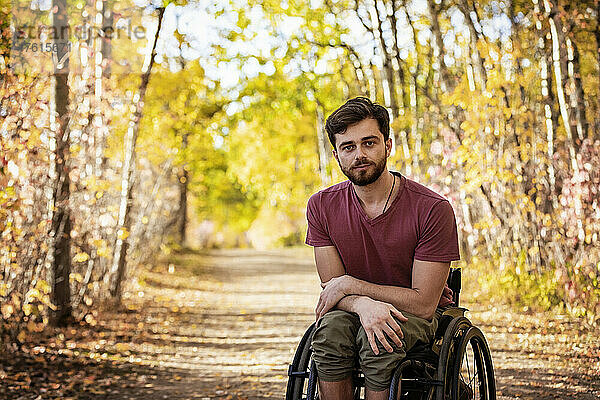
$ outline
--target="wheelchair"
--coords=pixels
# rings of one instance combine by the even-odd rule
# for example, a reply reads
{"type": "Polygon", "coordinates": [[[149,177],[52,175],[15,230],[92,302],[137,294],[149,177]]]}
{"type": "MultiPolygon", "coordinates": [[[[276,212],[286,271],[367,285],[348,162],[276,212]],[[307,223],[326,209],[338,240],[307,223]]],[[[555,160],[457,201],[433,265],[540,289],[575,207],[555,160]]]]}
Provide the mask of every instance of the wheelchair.
{"type": "MultiPolygon", "coordinates": [[[[419,343],[409,350],[406,356],[395,369],[390,386],[389,400],[496,400],[495,380],[491,355],[487,342],[481,330],[472,324],[465,316],[466,309],[458,306],[461,287],[461,269],[451,269],[447,283],[453,293],[454,306],[445,309],[440,319],[434,339],[431,343],[425,344],[419,343]]],[[[319,400],[317,371],[312,356],[311,342],[315,329],[314,322],[304,334],[300,341],[292,362],[289,366],[286,400],[319,400]]],[[[364,399],[364,377],[358,367],[353,375],[354,400],[364,399]]]]}

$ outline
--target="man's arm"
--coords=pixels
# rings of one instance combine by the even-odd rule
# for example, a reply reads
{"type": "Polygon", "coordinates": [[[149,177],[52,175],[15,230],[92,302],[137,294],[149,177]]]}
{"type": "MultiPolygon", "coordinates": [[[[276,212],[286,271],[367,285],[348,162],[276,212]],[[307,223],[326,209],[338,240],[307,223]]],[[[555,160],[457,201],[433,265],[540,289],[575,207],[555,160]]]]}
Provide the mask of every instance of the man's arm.
{"type": "Polygon", "coordinates": [[[412,288],[406,288],[375,284],[354,278],[348,275],[343,275],[344,269],[336,249],[332,247],[315,248],[315,258],[324,289],[317,304],[316,313],[318,318],[337,305],[341,309],[350,308],[354,304],[348,299],[349,304],[344,303],[338,304],[345,296],[355,295],[366,296],[372,299],[388,303],[400,310],[406,311],[425,319],[431,319],[439,302],[449,271],[450,262],[433,262],[414,260],[412,274],[412,288]]]}
{"type": "Polygon", "coordinates": [[[345,275],[345,269],[335,246],[324,246],[322,247],[314,247],[314,254],[317,270],[322,284],[329,281],[333,278],[339,277],[345,275]]]}
{"type": "Polygon", "coordinates": [[[387,340],[386,335],[399,346],[403,346],[401,340],[403,334],[399,325],[392,317],[392,314],[401,321],[408,320],[393,305],[382,302],[366,296],[356,295],[346,295],[345,293],[327,288],[326,283],[346,276],[344,267],[336,248],[332,246],[314,247],[315,260],[318,273],[324,289],[321,293],[316,311],[317,320],[328,311],[333,308],[356,313],[360,317],[361,323],[364,328],[371,347],[375,354],[380,353],[375,339],[376,337],[388,352],[393,352],[393,348],[387,340]],[[323,304],[329,304],[327,308],[323,308],[323,304]]]}

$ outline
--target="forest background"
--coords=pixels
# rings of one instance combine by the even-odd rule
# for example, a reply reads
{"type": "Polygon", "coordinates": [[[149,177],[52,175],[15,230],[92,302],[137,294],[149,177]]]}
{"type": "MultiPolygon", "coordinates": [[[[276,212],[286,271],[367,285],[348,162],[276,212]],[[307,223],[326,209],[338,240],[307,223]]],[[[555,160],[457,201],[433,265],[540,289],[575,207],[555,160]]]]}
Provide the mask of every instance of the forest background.
{"type": "Polygon", "coordinates": [[[558,310],[594,327],[600,319],[600,50],[599,1],[374,0],[254,1],[158,1],[66,0],[19,2],[0,1],[0,334],[6,346],[15,346],[50,323],[59,326],[82,320],[92,324],[101,304],[119,303],[128,286],[135,284],[136,271],[159,255],[187,246],[203,248],[245,247],[264,248],[302,245],[305,233],[305,203],[312,192],[344,179],[336,166],[323,128],[325,118],[349,97],[365,95],[389,108],[395,149],[387,166],[438,191],[451,201],[458,220],[462,259],[459,264],[475,285],[474,297],[511,304],[520,309],[558,310]]]}

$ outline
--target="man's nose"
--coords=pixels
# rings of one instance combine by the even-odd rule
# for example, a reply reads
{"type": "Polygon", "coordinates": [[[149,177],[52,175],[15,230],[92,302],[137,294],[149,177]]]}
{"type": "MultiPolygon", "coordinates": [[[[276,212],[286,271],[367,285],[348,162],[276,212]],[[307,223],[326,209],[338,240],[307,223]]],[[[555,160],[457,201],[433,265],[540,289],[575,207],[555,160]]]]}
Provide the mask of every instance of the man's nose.
{"type": "Polygon", "coordinates": [[[357,160],[365,158],[365,155],[363,150],[361,146],[356,146],[355,154],[355,160],[357,160]]]}

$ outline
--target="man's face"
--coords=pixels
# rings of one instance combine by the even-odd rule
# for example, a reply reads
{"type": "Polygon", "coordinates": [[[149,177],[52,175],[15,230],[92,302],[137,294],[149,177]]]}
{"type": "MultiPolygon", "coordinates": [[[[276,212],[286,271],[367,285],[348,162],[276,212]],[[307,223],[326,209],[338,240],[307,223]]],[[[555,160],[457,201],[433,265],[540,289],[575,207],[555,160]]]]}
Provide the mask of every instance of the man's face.
{"type": "Polygon", "coordinates": [[[344,134],[336,135],[336,148],[333,152],[334,156],[338,162],[342,171],[348,178],[353,183],[358,186],[363,186],[368,185],[376,181],[385,169],[387,158],[391,149],[391,138],[386,143],[376,120],[368,118],[348,127],[344,134]]]}

